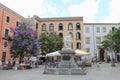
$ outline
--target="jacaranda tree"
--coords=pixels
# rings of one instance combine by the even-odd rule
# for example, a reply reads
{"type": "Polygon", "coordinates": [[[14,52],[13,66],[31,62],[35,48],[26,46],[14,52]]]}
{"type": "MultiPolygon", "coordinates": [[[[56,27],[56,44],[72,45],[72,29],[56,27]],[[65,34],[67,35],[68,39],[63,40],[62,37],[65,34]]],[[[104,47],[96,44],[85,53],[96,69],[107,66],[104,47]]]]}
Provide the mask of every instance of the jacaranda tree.
{"type": "Polygon", "coordinates": [[[14,28],[11,28],[11,30],[14,34],[12,37],[12,44],[10,48],[10,51],[13,57],[20,57],[20,60],[22,60],[25,55],[32,55],[30,54],[37,55],[39,53],[40,45],[40,44],[37,39],[36,37],[37,33],[37,31],[32,29],[32,25],[28,24],[30,23],[20,22],[22,23],[18,23],[20,24],[14,28]]]}

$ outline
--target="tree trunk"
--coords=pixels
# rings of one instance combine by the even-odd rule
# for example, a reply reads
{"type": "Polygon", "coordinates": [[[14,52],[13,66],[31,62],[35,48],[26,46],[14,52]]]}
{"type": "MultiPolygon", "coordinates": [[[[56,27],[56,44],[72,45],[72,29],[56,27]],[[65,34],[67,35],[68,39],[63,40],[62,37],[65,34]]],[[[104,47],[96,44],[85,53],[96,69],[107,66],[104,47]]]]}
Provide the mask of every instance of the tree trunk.
{"type": "Polygon", "coordinates": [[[115,53],[115,62],[117,62],[117,53],[115,53]]]}
{"type": "Polygon", "coordinates": [[[19,63],[20,65],[23,60],[24,56],[24,55],[21,53],[20,56],[19,63]]]}

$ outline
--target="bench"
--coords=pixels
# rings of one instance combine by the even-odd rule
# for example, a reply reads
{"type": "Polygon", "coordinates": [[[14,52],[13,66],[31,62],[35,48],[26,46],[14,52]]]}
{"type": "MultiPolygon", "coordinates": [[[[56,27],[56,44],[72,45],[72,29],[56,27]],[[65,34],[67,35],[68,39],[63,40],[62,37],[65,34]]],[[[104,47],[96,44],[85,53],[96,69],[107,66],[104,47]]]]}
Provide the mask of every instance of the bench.
{"type": "Polygon", "coordinates": [[[3,66],[3,70],[6,70],[13,69],[13,66],[9,64],[7,64],[3,66]]]}
{"type": "Polygon", "coordinates": [[[18,69],[21,70],[27,69],[31,69],[32,67],[28,64],[21,64],[23,65],[19,65],[18,69]]]}

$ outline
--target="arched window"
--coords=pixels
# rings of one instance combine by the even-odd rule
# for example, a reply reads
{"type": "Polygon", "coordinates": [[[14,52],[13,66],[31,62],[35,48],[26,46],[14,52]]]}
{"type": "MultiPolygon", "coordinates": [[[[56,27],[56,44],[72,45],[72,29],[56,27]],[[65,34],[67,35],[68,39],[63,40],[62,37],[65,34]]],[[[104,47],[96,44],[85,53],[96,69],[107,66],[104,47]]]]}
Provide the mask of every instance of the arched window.
{"type": "Polygon", "coordinates": [[[68,30],[73,30],[73,26],[72,23],[69,23],[68,26],[68,30]]]}
{"type": "Polygon", "coordinates": [[[81,49],[81,43],[79,42],[78,41],[76,45],[77,49],[81,49]]]}
{"type": "Polygon", "coordinates": [[[76,23],[76,30],[80,30],[81,29],[80,24],[81,23],[76,23]]]}
{"type": "Polygon", "coordinates": [[[46,29],[46,24],[42,24],[42,31],[45,31],[46,29]]]}
{"type": "Polygon", "coordinates": [[[72,38],[73,38],[73,33],[71,32],[69,32],[72,38]]]}
{"type": "Polygon", "coordinates": [[[81,36],[79,32],[77,32],[76,35],[76,39],[81,39],[81,36]]]}
{"type": "Polygon", "coordinates": [[[59,33],[59,35],[62,39],[63,38],[63,34],[61,33],[59,33]]]}
{"type": "Polygon", "coordinates": [[[63,30],[63,24],[61,23],[59,23],[58,28],[58,30],[63,30]]]}
{"type": "Polygon", "coordinates": [[[54,31],[54,24],[52,22],[49,26],[49,31],[54,31]]]}

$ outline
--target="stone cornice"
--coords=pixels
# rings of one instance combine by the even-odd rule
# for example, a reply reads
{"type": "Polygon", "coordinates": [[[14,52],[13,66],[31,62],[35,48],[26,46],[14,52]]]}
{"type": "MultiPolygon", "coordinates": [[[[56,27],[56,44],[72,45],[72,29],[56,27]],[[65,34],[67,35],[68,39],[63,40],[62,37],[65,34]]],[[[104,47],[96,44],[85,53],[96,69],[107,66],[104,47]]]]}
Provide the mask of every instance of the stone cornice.
{"type": "Polygon", "coordinates": [[[118,25],[120,23],[84,23],[84,25],[118,25]]]}
{"type": "Polygon", "coordinates": [[[41,22],[54,21],[83,21],[83,17],[60,17],[48,18],[41,18],[35,15],[35,17],[34,15],[35,19],[41,22]]]}

